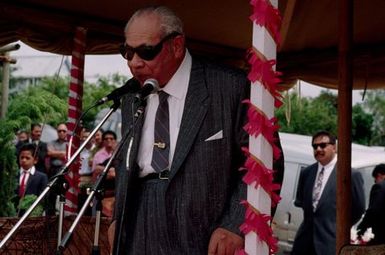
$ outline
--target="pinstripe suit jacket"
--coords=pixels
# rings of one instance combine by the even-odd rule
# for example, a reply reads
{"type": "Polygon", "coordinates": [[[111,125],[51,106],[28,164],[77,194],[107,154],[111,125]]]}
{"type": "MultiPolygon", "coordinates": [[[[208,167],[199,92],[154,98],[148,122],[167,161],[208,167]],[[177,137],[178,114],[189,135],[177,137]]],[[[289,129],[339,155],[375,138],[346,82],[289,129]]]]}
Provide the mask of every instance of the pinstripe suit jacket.
{"type": "MultiPolygon", "coordinates": [[[[295,205],[303,209],[304,219],[296,235],[292,251],[292,255],[309,255],[314,246],[317,255],[336,255],[336,167],[334,168],[327,182],[319,200],[316,210],[313,213],[312,198],[313,189],[318,169],[318,162],[301,171],[298,183],[295,205]]],[[[352,219],[354,223],[360,218],[365,209],[365,201],[363,185],[363,179],[361,173],[352,170],[351,186],[352,198],[352,219]]]]}
{"type": "MultiPolygon", "coordinates": [[[[248,98],[249,88],[249,83],[244,73],[212,65],[208,63],[199,61],[193,58],[192,70],[181,124],[173,161],[170,168],[171,174],[168,185],[164,207],[169,217],[158,224],[167,224],[169,237],[175,240],[179,240],[179,233],[181,228],[189,231],[188,240],[181,240],[174,249],[181,251],[185,254],[207,254],[207,248],[211,234],[217,227],[223,227],[240,235],[239,227],[244,217],[244,208],[240,204],[241,199],[246,199],[246,186],[241,179],[241,173],[238,169],[244,163],[244,157],[241,151],[241,146],[247,146],[248,136],[243,129],[246,119],[246,105],[241,103],[244,98],[248,98]],[[222,130],[224,138],[211,141],[204,140],[222,130]],[[183,200],[184,208],[174,208],[175,203],[180,205],[183,200]],[[177,220],[184,219],[182,223],[177,220]]],[[[130,219],[135,213],[135,208],[131,207],[135,203],[138,172],[136,161],[138,146],[140,138],[140,124],[133,133],[135,137],[130,160],[130,168],[126,170],[126,159],[128,144],[124,145],[121,153],[118,158],[121,163],[117,173],[115,218],[117,222],[115,238],[115,245],[124,248],[130,240],[127,230],[130,224],[130,219]],[[121,231],[120,239],[117,235],[121,231]]],[[[132,117],[132,96],[128,95],[122,99],[122,128],[123,138],[128,131],[133,122],[132,117]]],[[[124,254],[125,249],[121,249],[114,254],[124,254]]]]}

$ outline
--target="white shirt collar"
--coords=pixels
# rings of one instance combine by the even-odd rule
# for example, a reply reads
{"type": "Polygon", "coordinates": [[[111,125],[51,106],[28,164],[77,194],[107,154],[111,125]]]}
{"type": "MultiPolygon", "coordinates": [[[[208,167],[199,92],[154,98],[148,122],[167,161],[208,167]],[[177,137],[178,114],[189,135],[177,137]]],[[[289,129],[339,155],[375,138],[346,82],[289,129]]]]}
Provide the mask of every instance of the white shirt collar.
{"type": "Polygon", "coordinates": [[[337,154],[335,154],[334,158],[327,164],[324,167],[322,164],[318,163],[318,168],[319,170],[323,168],[325,168],[325,170],[330,170],[328,169],[332,170],[337,162],[337,154]]]}
{"type": "Polygon", "coordinates": [[[174,75],[172,77],[168,83],[162,89],[170,95],[181,100],[182,99],[186,96],[189,82],[191,69],[192,65],[192,58],[187,49],[186,52],[184,59],[174,75]]]}
{"type": "Polygon", "coordinates": [[[25,171],[26,171],[30,173],[32,175],[34,175],[36,170],[35,167],[36,166],[32,166],[30,169],[26,170],[24,170],[21,166],[20,171],[20,177],[24,172],[25,171]]]}

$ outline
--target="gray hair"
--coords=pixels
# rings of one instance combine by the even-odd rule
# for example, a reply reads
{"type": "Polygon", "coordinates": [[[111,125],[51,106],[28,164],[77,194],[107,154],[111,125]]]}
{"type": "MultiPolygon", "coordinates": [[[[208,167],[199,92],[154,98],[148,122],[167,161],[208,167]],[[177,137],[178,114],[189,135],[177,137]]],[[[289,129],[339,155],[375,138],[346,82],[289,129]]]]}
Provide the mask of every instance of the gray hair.
{"type": "Polygon", "coordinates": [[[183,24],[180,18],[169,8],[165,6],[151,6],[149,7],[141,8],[134,13],[126,24],[124,32],[126,32],[133,21],[134,20],[138,17],[149,14],[153,14],[157,15],[160,19],[161,21],[160,25],[161,33],[164,35],[168,35],[172,33],[173,32],[177,32],[181,34],[183,34],[183,24]]]}

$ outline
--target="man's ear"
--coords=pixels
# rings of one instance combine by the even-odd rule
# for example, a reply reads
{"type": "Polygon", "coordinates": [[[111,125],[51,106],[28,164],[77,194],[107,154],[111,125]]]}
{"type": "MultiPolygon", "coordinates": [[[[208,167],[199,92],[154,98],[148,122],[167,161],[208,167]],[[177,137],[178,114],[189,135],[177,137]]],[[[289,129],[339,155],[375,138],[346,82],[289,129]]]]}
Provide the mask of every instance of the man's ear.
{"type": "Polygon", "coordinates": [[[174,41],[174,45],[173,43],[174,48],[175,56],[179,58],[184,56],[185,48],[185,36],[183,35],[178,35],[173,39],[174,41]]]}

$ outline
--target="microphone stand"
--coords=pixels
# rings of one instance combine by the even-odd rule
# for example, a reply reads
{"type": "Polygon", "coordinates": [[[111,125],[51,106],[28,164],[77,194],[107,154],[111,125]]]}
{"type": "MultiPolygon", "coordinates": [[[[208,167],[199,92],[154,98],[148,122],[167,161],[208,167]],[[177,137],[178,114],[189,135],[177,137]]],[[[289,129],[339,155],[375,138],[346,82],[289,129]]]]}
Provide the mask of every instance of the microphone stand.
{"type": "MultiPolygon", "coordinates": [[[[101,188],[105,180],[110,169],[110,167],[117,154],[119,153],[128,139],[130,138],[129,144],[131,148],[133,136],[131,134],[138,122],[143,118],[143,114],[146,102],[145,100],[141,100],[137,108],[135,116],[136,117],[133,124],[129,130],[122,139],[107,163],[105,167],[95,183],[92,188],[91,191],[83,205],[76,218],[61,242],[58,248],[58,254],[62,254],[71,238],[74,231],[85,212],[90,203],[92,202],[94,197],[102,196],[101,188]]],[[[95,234],[94,243],[92,249],[92,254],[99,254],[99,248],[97,244],[99,236],[100,220],[100,208],[99,210],[99,215],[97,214],[95,230],[95,234]]],[[[101,199],[97,199],[97,206],[101,206],[101,199]]]]}
{"type": "MultiPolygon", "coordinates": [[[[23,215],[6,236],[1,240],[0,245],[0,250],[5,244],[12,236],[31,213],[35,208],[43,199],[47,194],[53,186],[57,185],[62,187],[65,186],[64,175],[67,174],[69,166],[74,162],[78,155],[79,155],[86,145],[106,121],[110,116],[120,105],[120,100],[114,100],[114,102],[110,109],[106,114],[99,124],[98,124],[87,138],[75,152],[72,156],[56,175],[52,177],[46,187],[29,208],[23,215]],[[59,184],[62,183],[62,185],[59,184]]],[[[62,225],[59,225],[58,229],[60,230],[62,229],[62,225]]],[[[62,224],[62,220],[59,218],[59,224],[62,224]]],[[[64,215],[60,212],[61,217],[64,215]]],[[[63,210],[63,208],[60,209],[63,210]]]]}

